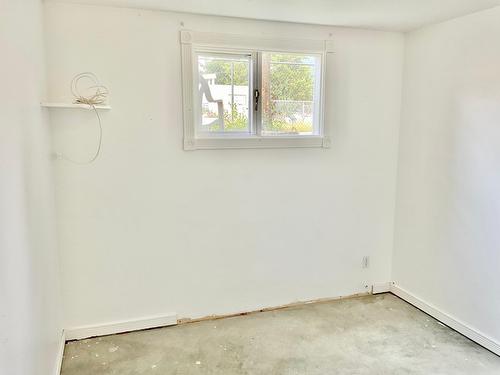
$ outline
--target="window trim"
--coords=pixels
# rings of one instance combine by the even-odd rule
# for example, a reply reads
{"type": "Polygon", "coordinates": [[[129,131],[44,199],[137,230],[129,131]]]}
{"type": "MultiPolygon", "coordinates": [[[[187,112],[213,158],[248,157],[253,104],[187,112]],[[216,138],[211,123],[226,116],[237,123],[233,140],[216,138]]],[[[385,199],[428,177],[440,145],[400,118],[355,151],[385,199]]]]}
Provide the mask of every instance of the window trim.
{"type": "MultiPolygon", "coordinates": [[[[181,47],[184,131],[184,150],[211,149],[268,148],[315,147],[330,148],[330,142],[325,124],[325,83],[327,56],[333,52],[333,42],[329,40],[295,40],[263,38],[231,34],[210,33],[182,30],[180,34],[181,47]],[[244,134],[216,135],[197,139],[195,118],[197,111],[194,106],[196,96],[195,89],[195,73],[194,65],[196,54],[202,49],[211,50],[226,51],[230,53],[253,52],[259,51],[266,52],[311,53],[320,56],[320,99],[318,103],[319,109],[319,135],[285,135],[267,136],[244,134]]],[[[261,112],[253,113],[253,121],[260,120],[261,112]]],[[[260,69],[259,62],[255,57],[252,62],[260,69]]],[[[260,82],[253,82],[255,86],[260,87],[260,82]]],[[[254,65],[253,71],[257,72],[254,65]]]]}

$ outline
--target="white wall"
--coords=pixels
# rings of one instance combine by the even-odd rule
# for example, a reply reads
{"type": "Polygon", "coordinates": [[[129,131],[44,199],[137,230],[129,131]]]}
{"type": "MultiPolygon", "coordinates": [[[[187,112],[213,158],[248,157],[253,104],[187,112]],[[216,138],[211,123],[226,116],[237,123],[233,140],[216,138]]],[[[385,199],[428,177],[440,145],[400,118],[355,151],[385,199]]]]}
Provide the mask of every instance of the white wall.
{"type": "MultiPolygon", "coordinates": [[[[104,133],[103,156],[92,166],[77,166],[63,162],[56,162],[56,189],[64,298],[68,327],[134,318],[173,311],[184,317],[233,312],[303,300],[364,292],[366,283],[389,280],[393,235],[393,221],[403,48],[403,35],[394,33],[253,21],[116,8],[46,3],[47,51],[50,99],[68,98],[68,87],[73,74],[92,70],[111,91],[112,111],[102,114],[104,133]],[[337,51],[328,79],[327,115],[333,142],[332,149],[305,149],[182,151],[182,114],[179,34],[181,21],[189,29],[293,38],[328,39],[331,32],[337,51]],[[361,266],[362,256],[371,256],[371,267],[365,271],[361,266]]],[[[81,159],[90,154],[96,144],[97,129],[93,113],[53,110],[51,118],[55,150],[81,159]]]]}
{"type": "Polygon", "coordinates": [[[409,34],[406,41],[406,58],[402,126],[401,130],[393,279],[410,292],[500,343],[500,239],[499,235],[500,209],[500,67],[500,8],[493,9],[423,29],[409,34]]]}
{"type": "Polygon", "coordinates": [[[60,294],[58,282],[58,273],[53,210],[54,203],[49,160],[49,129],[39,104],[43,86],[43,40],[41,34],[42,9],[41,2],[34,0],[26,1],[9,0],[0,2],[0,80],[2,87],[0,91],[0,374],[11,375],[38,375],[55,374],[62,329],[60,294]]]}

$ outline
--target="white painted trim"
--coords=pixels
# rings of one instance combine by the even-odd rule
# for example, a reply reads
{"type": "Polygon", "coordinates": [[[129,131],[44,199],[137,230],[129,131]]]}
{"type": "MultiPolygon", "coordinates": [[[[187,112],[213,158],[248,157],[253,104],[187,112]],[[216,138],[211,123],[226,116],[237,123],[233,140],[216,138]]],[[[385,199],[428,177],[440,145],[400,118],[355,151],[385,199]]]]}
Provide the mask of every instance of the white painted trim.
{"type": "Polygon", "coordinates": [[[391,291],[391,287],[392,283],[390,282],[383,282],[379,283],[374,283],[372,286],[372,294],[376,294],[387,293],[391,291]]]}
{"type": "Polygon", "coordinates": [[[471,327],[450,315],[442,311],[406,290],[398,286],[394,283],[391,284],[391,293],[397,296],[428,314],[448,326],[487,349],[500,356],[500,343],[489,337],[483,333],[471,327]]]}
{"type": "Polygon", "coordinates": [[[176,325],[177,323],[177,314],[173,313],[169,313],[161,315],[146,317],[140,319],[123,321],[111,322],[103,324],[69,328],[65,330],[66,334],[66,340],[82,339],[86,338],[127,332],[160,327],[176,325]]]}
{"type": "Polygon", "coordinates": [[[260,36],[204,32],[200,32],[191,30],[182,30],[180,38],[182,44],[193,44],[206,47],[223,47],[233,49],[248,49],[264,51],[298,52],[305,53],[322,53],[327,49],[329,53],[334,51],[334,45],[332,40],[306,39],[294,38],[296,39],[272,38],[268,38],[260,36]]]}
{"type": "Polygon", "coordinates": [[[266,148],[330,148],[330,140],[322,136],[301,136],[287,137],[283,136],[267,137],[252,136],[250,137],[243,137],[239,138],[235,137],[227,138],[195,138],[190,142],[191,149],[236,149],[249,148],[251,149],[266,148]]]}
{"type": "Polygon", "coordinates": [[[258,37],[245,35],[227,34],[181,30],[180,35],[181,52],[184,136],[183,142],[184,150],[210,149],[269,148],[330,148],[331,141],[327,134],[325,119],[326,76],[327,56],[334,54],[334,45],[332,40],[286,39],[258,37]],[[237,54],[243,51],[254,53],[267,51],[317,54],[320,60],[320,73],[321,77],[319,91],[320,101],[317,107],[319,122],[318,126],[319,135],[273,136],[247,135],[241,138],[236,136],[216,137],[196,137],[195,122],[196,115],[195,84],[197,74],[194,69],[195,51],[203,48],[232,51],[237,54]]]}
{"type": "Polygon", "coordinates": [[[62,330],[62,331],[59,344],[59,349],[57,354],[55,368],[54,375],[60,375],[62,370],[62,365],[66,340],[65,331],[66,330],[62,330]]]}
{"type": "Polygon", "coordinates": [[[193,75],[193,55],[192,46],[189,40],[190,34],[181,33],[181,59],[182,85],[183,107],[184,145],[184,150],[192,150],[196,149],[194,141],[195,137],[194,131],[195,131],[193,94],[194,90],[193,75]],[[187,37],[189,41],[185,41],[187,37]]]}

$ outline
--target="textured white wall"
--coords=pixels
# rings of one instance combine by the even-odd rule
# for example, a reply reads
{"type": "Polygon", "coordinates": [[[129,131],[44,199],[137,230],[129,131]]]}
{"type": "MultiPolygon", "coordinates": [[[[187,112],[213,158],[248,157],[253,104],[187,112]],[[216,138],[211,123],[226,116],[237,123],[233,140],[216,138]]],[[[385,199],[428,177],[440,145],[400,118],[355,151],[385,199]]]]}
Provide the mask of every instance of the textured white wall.
{"type": "Polygon", "coordinates": [[[393,278],[401,286],[422,299],[500,342],[500,249],[499,245],[500,191],[500,8],[493,9],[416,31],[407,36],[402,125],[401,132],[393,278]]]}
{"type": "MultiPolygon", "coordinates": [[[[182,317],[234,312],[302,300],[364,292],[365,283],[389,280],[393,235],[393,221],[404,36],[394,33],[254,21],[115,8],[46,3],[45,10],[50,98],[59,100],[68,96],[68,84],[74,74],[93,70],[110,89],[112,111],[103,113],[104,137],[102,156],[93,166],[79,166],[56,162],[56,184],[64,298],[68,327],[109,322],[174,311],[182,317]],[[328,39],[330,32],[337,48],[328,79],[327,119],[333,142],[331,149],[222,150],[185,152],[182,148],[182,113],[179,33],[181,21],[188,29],[292,38],[328,39]],[[362,256],[371,255],[371,267],[365,271],[361,266],[362,256]]],[[[92,152],[98,132],[92,112],[52,111],[51,120],[55,150],[83,158],[92,152]]]]}
{"type": "Polygon", "coordinates": [[[39,104],[44,86],[43,55],[43,39],[41,35],[42,5],[38,0],[9,0],[0,2],[0,81],[2,86],[0,93],[0,374],[11,375],[42,375],[55,374],[56,363],[62,331],[60,292],[58,281],[59,271],[57,265],[56,242],[54,230],[52,173],[49,162],[49,129],[39,104]]]}

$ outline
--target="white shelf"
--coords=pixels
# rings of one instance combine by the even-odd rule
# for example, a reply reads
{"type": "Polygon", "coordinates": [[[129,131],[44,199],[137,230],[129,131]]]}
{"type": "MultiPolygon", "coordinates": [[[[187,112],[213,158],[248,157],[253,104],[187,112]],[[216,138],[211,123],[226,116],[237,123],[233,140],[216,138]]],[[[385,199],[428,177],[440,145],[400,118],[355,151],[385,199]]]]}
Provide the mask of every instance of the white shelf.
{"type": "MultiPolygon", "coordinates": [[[[64,103],[63,103],[42,102],[40,106],[47,108],[52,108],[73,109],[79,109],[90,110],[93,108],[89,105],[84,104],[64,103]]],[[[107,110],[111,110],[111,106],[107,105],[96,105],[95,108],[98,109],[107,110]]]]}

